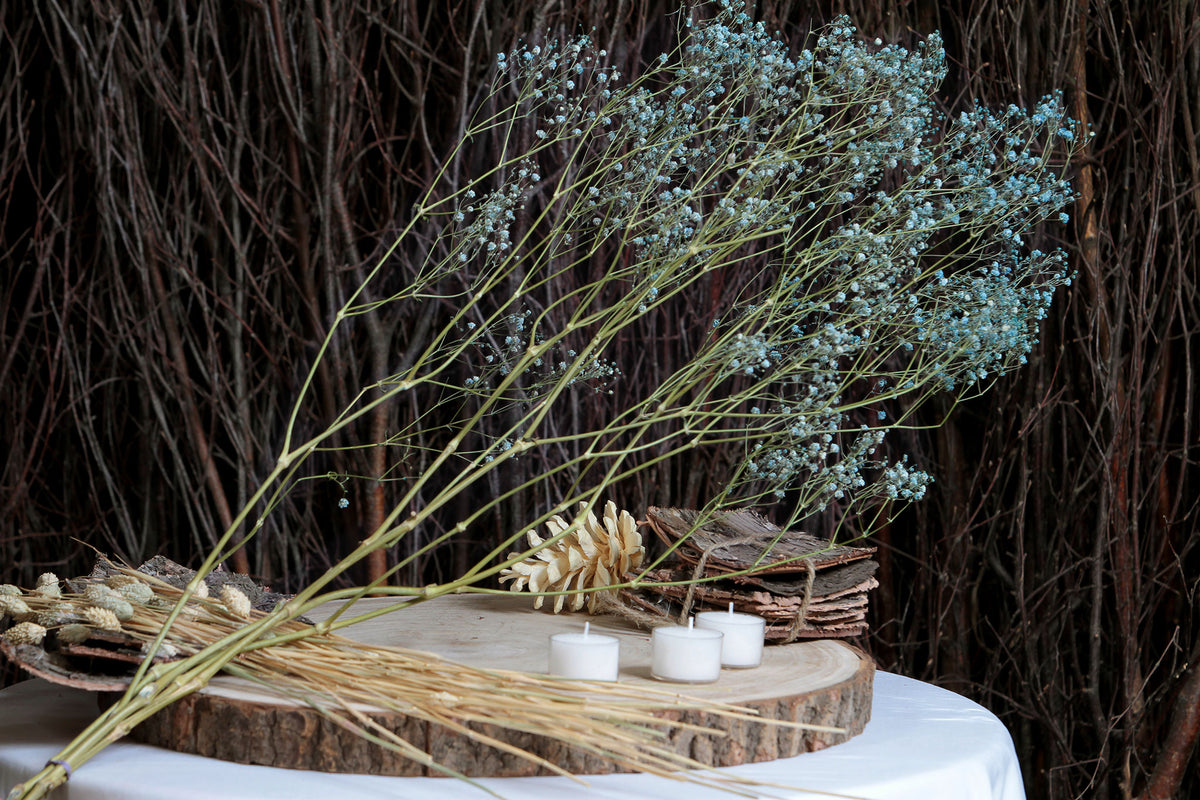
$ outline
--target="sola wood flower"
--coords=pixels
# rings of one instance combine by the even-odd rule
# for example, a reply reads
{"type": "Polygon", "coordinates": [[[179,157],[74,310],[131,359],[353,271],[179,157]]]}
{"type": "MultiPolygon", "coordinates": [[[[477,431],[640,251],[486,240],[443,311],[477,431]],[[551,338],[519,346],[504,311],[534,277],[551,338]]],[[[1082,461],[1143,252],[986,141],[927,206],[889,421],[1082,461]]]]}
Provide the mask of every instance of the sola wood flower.
{"type": "MultiPolygon", "coordinates": [[[[640,566],[645,552],[635,519],[626,511],[617,511],[615,504],[610,500],[605,506],[602,524],[590,510],[581,526],[542,548],[525,560],[503,570],[500,579],[501,583],[512,581],[511,591],[519,591],[526,587],[533,592],[578,591],[619,582],[626,573],[640,566]]],[[[567,531],[571,525],[556,515],[545,525],[552,536],[545,540],[531,530],[526,534],[530,547],[537,547],[567,531]]],[[[584,606],[585,594],[571,596],[570,609],[579,610],[584,606]]],[[[589,612],[594,612],[598,604],[600,593],[594,592],[587,599],[589,612]]],[[[556,597],[554,612],[562,611],[567,595],[556,597]]],[[[541,607],[544,597],[537,597],[534,608],[541,607]]],[[[580,503],[581,512],[587,504],[580,503]]]]}
{"type": "Polygon", "coordinates": [[[82,613],[87,622],[93,626],[104,630],[117,631],[121,630],[120,621],[114,612],[105,608],[95,606],[91,606],[83,609],[82,613]]]}

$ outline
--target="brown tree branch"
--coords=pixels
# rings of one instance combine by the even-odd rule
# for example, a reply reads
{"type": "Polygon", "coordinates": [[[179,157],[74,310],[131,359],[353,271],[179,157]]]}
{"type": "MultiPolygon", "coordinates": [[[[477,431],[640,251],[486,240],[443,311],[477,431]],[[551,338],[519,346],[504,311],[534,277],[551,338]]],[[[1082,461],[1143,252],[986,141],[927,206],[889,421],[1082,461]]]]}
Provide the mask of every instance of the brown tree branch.
{"type": "Polygon", "coordinates": [[[1200,646],[1191,653],[1190,662],[1184,672],[1186,677],[1177,694],[1167,726],[1167,737],[1160,750],[1158,760],[1151,774],[1144,792],[1138,796],[1138,800],[1169,800],[1176,797],[1189,763],[1195,769],[1192,757],[1200,731],[1200,646]]]}

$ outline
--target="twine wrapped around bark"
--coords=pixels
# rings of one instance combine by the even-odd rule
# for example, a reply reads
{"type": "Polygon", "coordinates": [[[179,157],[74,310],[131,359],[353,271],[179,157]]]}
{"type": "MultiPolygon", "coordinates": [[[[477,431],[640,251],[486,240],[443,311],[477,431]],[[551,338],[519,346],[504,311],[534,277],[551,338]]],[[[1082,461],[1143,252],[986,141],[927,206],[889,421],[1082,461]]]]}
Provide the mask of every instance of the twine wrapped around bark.
{"type": "MultiPolygon", "coordinates": [[[[715,542],[703,550],[692,572],[687,594],[684,600],[680,618],[681,624],[685,624],[693,609],[696,589],[699,582],[704,576],[704,570],[710,555],[718,549],[744,544],[751,544],[762,540],[758,536],[747,536],[722,542],[715,542]]],[[[801,562],[806,573],[805,593],[802,600],[788,629],[788,635],[784,642],[789,643],[796,641],[801,631],[805,629],[807,611],[812,599],[816,569],[806,560],[801,562]]]]}
{"type": "Polygon", "coordinates": [[[806,615],[813,596],[816,570],[808,560],[802,562],[806,572],[805,592],[802,600],[788,629],[788,634],[784,642],[789,643],[796,641],[799,637],[800,632],[806,628],[806,615]]]}
{"type": "Polygon", "coordinates": [[[704,549],[693,570],[680,616],[681,623],[685,624],[691,613],[694,601],[697,583],[704,575],[704,570],[711,555],[718,549],[743,544],[749,544],[761,540],[756,536],[747,536],[736,539],[715,542],[704,549]]]}

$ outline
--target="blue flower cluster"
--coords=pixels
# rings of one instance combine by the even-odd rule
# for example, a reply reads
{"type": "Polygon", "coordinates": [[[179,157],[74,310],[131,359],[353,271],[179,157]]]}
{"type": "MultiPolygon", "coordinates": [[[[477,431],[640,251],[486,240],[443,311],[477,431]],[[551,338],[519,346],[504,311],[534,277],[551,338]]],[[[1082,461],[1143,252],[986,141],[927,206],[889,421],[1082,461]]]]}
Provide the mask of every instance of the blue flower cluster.
{"type": "Polygon", "coordinates": [[[723,365],[732,373],[739,373],[749,376],[764,374],[780,363],[783,358],[781,351],[774,345],[760,335],[737,333],[728,344],[726,351],[728,356],[723,365]]]}
{"type": "Polygon", "coordinates": [[[884,491],[889,499],[919,500],[924,497],[927,485],[931,482],[930,476],[923,471],[910,469],[907,464],[907,456],[883,470],[884,491]]]}
{"type": "MultiPolygon", "coordinates": [[[[722,310],[693,366],[728,389],[726,412],[738,419],[751,446],[743,478],[752,495],[797,492],[819,504],[875,497],[914,501],[923,495],[929,475],[875,455],[889,429],[902,423],[887,407],[904,394],[917,404],[935,389],[962,391],[1026,361],[1055,287],[1068,282],[1065,252],[1030,249],[1027,243],[1043,224],[1061,222],[1073,197],[1064,162],[1080,137],[1057,94],[1043,99],[1032,110],[971,108],[946,121],[936,111],[935,93],[946,72],[946,56],[937,33],[912,48],[862,39],[844,16],[819,33],[811,48],[794,52],[731,0],[718,0],[711,18],[688,15],[681,47],[651,63],[644,75],[628,86],[587,36],[523,47],[497,58],[497,75],[516,95],[506,139],[519,145],[522,129],[532,143],[489,178],[498,185],[455,211],[455,258],[497,265],[513,258],[515,212],[542,175],[556,175],[542,235],[530,247],[528,272],[608,254],[607,286],[623,286],[616,312],[631,320],[693,285],[700,275],[752,258],[763,265],[762,277],[722,310]]],[[[527,312],[494,316],[475,334],[485,357],[472,386],[501,377],[544,341],[527,330],[527,312]]],[[[555,338],[535,364],[543,382],[612,379],[618,371],[590,349],[585,359],[555,338]]],[[[610,297],[597,289],[587,302],[610,297]]]]}
{"type": "Polygon", "coordinates": [[[1037,342],[1037,322],[1044,318],[1052,297],[1052,286],[1024,285],[1016,280],[1025,269],[1039,270],[1044,274],[1062,276],[1066,254],[1058,251],[1049,254],[1034,249],[1025,257],[1009,250],[1006,261],[994,261],[985,267],[939,280],[927,294],[931,300],[911,315],[915,334],[923,352],[933,355],[935,379],[946,389],[955,389],[959,384],[970,385],[988,378],[991,373],[1002,375],[1013,366],[1026,363],[1028,354],[1037,342]]]}
{"type": "Polygon", "coordinates": [[[915,49],[859,41],[849,21],[841,18],[819,37],[816,48],[790,60],[740,13],[727,10],[724,21],[692,34],[696,44],[686,50],[678,75],[712,75],[716,64],[738,63],[759,97],[786,96],[792,110],[743,118],[729,130],[754,150],[753,165],[737,172],[745,192],[725,192],[713,203],[706,224],[725,218],[752,230],[791,214],[792,250],[779,253],[777,281],[767,293],[775,307],[765,316],[759,303],[728,309],[720,326],[748,331],[714,339],[713,349],[725,375],[759,379],[782,399],[755,427],[765,439],[753,449],[745,477],[782,495],[786,487],[803,485],[829,499],[883,494],[892,499],[919,500],[930,477],[924,472],[872,459],[889,425],[886,410],[872,414],[876,428],[847,430],[848,416],[827,410],[845,407],[845,392],[862,381],[878,381],[876,392],[886,398],[931,387],[960,390],[1026,361],[1055,286],[1068,282],[1065,253],[1023,249],[1025,240],[1042,222],[1065,221],[1062,209],[1075,199],[1066,177],[1053,167],[1056,141],[1073,141],[1076,124],[1066,116],[1059,95],[1044,98],[1030,114],[1012,106],[999,115],[976,107],[938,130],[933,94],[945,73],[943,46],[935,34],[915,49]],[[696,57],[716,60],[696,68],[685,65],[696,57]],[[771,189],[754,183],[760,172],[771,189]],[[726,25],[740,25],[741,33],[732,35],[726,25]]]}
{"type": "Polygon", "coordinates": [[[537,399],[550,387],[562,381],[568,386],[585,383],[597,391],[611,391],[608,386],[623,374],[616,364],[597,357],[581,358],[577,350],[556,344],[528,361],[522,361],[532,347],[544,341],[543,335],[532,330],[533,310],[527,309],[506,314],[482,326],[472,323],[466,324],[468,342],[474,345],[479,357],[473,368],[475,373],[464,380],[463,388],[477,392],[495,390],[497,380],[505,378],[523,363],[523,369],[517,369],[522,379],[514,388],[526,403],[537,399]]]}

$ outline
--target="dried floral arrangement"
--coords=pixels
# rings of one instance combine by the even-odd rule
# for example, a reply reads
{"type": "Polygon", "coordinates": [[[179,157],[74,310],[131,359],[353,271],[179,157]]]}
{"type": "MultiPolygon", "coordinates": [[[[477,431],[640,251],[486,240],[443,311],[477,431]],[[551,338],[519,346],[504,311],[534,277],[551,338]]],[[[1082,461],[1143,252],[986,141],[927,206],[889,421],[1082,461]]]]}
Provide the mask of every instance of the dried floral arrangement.
{"type": "MultiPolygon", "coordinates": [[[[320,603],[386,594],[419,602],[449,593],[493,591],[496,578],[575,608],[657,583],[653,577],[704,525],[730,509],[786,499],[780,537],[835,500],[866,529],[924,494],[930,477],[903,458],[884,457],[885,435],[934,394],[970,395],[1026,360],[1055,287],[1068,282],[1064,253],[1029,250],[1024,241],[1037,226],[1058,221],[1072,197],[1065,166],[1082,133],[1053,96],[1028,111],[975,109],[947,122],[935,118],[932,96],[944,72],[941,42],[934,33],[915,50],[859,39],[847,19],[839,19],[796,54],[727,1],[681,12],[680,44],[626,82],[588,37],[524,46],[497,58],[487,101],[465,130],[460,149],[485,132],[501,132],[507,147],[471,177],[442,173],[412,210],[390,251],[349,294],[304,380],[272,468],[183,590],[150,589],[173,606],[138,605],[120,630],[141,638],[147,650],[124,695],[12,798],[41,798],[110,741],[223,671],[243,672],[252,661],[275,681],[300,652],[345,646],[328,637],[357,619],[352,610],[314,627],[297,620],[320,603]],[[266,613],[249,612],[232,594],[222,602],[202,596],[205,575],[261,528],[263,519],[297,481],[325,478],[308,461],[340,432],[378,407],[432,387],[460,408],[458,427],[438,445],[429,471],[406,479],[382,521],[353,551],[291,599],[266,613]],[[606,349],[650,308],[692,292],[722,267],[753,257],[768,265],[757,283],[739,288],[724,317],[706,321],[692,359],[643,397],[621,397],[602,425],[551,426],[586,396],[618,379],[622,366],[606,360],[606,349]],[[318,390],[318,366],[330,342],[383,303],[423,303],[434,298],[458,309],[403,370],[367,385],[324,431],[298,427],[299,412],[318,390]],[[593,514],[607,491],[656,461],[731,442],[744,445],[745,459],[730,481],[660,553],[643,554],[636,529],[613,508],[602,525],[593,514]],[[533,450],[556,452],[553,470],[576,487],[459,577],[437,586],[384,586],[411,560],[469,529],[509,496],[480,497],[486,479],[533,450]],[[369,586],[332,590],[330,585],[371,554],[420,533],[424,544],[369,586]],[[392,251],[420,260],[418,279],[381,301],[364,291],[385,272],[392,251]],[[550,278],[599,260],[608,265],[563,296],[544,297],[550,278]],[[468,492],[476,509],[439,534],[424,529],[433,514],[468,492]],[[484,420],[506,426],[502,436],[482,435],[484,420]],[[171,646],[179,659],[155,663],[171,646]]],[[[6,638],[17,648],[71,625],[112,626],[88,597],[36,598],[21,591],[6,638]],[[24,617],[40,604],[67,601],[85,619],[56,628],[24,617]]],[[[596,703],[585,722],[601,749],[631,768],[664,771],[687,765],[646,759],[619,703],[596,703]]],[[[408,661],[413,683],[371,697],[452,722],[467,712],[438,705],[438,692],[470,681],[408,661]]],[[[559,709],[514,697],[494,722],[568,735],[559,709]]],[[[346,721],[351,687],[324,671],[290,681],[298,696],[325,698],[324,711],[346,721]]],[[[417,422],[374,446],[426,447],[417,422]]],[[[379,745],[428,760],[407,742],[379,737],[379,745]]],[[[753,558],[727,575],[754,575],[765,562],[753,558]]],[[[503,682],[476,675],[488,699],[503,682]]]]}
{"type": "MultiPolygon", "coordinates": [[[[338,713],[341,724],[436,771],[468,780],[381,725],[363,706],[393,711],[465,734],[481,744],[524,756],[549,773],[568,774],[558,763],[518,749],[487,731],[496,729],[541,730],[580,751],[657,775],[706,767],[667,747],[660,713],[665,707],[677,712],[692,711],[755,722],[754,714],[724,703],[686,700],[671,692],[658,693],[501,670],[467,667],[414,650],[363,644],[294,621],[273,627],[273,640],[243,650],[220,670],[338,713]],[[590,702],[579,702],[584,691],[590,702]]],[[[212,595],[202,588],[182,603],[183,590],[147,572],[114,565],[102,558],[92,577],[63,583],[54,574],[42,574],[35,589],[27,591],[11,585],[0,585],[0,617],[15,621],[0,634],[0,650],[36,674],[70,685],[100,691],[126,690],[130,674],[99,675],[93,663],[85,680],[72,667],[99,660],[112,665],[146,664],[158,683],[179,683],[183,692],[212,676],[209,671],[187,660],[223,637],[238,634],[266,617],[242,590],[227,582],[212,595]]],[[[721,733],[686,721],[682,725],[698,733],[721,733]]],[[[739,782],[705,778],[701,782],[730,787],[739,782]]],[[[146,719],[158,705],[149,702],[136,719],[146,719]]]]}

